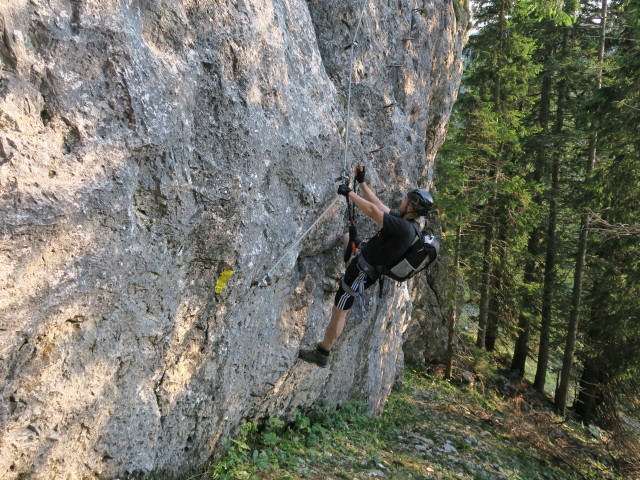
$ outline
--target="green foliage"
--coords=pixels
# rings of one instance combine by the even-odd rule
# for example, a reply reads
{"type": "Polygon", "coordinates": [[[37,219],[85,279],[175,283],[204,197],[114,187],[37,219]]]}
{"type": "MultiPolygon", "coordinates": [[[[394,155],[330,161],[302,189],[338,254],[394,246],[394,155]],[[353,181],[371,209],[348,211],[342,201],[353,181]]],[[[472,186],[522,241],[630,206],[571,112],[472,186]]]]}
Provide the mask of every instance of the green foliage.
{"type": "MultiPolygon", "coordinates": [[[[597,446],[592,442],[603,433],[597,429],[590,429],[568,422],[562,424],[542,406],[536,406],[536,411],[526,415],[514,408],[515,399],[500,396],[492,379],[498,377],[499,366],[482,352],[478,352],[476,365],[486,376],[482,389],[441,380],[415,368],[405,370],[403,382],[394,388],[382,412],[374,417],[367,415],[362,404],[351,402],[332,408],[319,406],[307,413],[297,412],[287,421],[272,416],[260,424],[253,423],[243,429],[225,457],[200,478],[207,480],[216,478],[241,479],[270,479],[339,478],[348,480],[377,477],[382,472],[385,478],[403,479],[428,478],[447,480],[493,479],[498,477],[525,480],[536,478],[567,480],[587,478],[622,478],[614,474],[611,464],[594,461],[595,457],[610,458],[603,453],[617,455],[608,445],[597,446]],[[571,450],[555,445],[546,432],[551,429],[561,429],[571,440],[571,450]],[[272,433],[278,438],[277,442],[264,442],[272,433]],[[454,447],[457,452],[444,451],[445,444],[454,447]],[[318,443],[307,441],[314,433],[318,438],[318,443]],[[415,445],[426,447],[418,450],[415,445]]],[[[526,397],[530,403],[536,397],[526,397]]]]}
{"type": "MultiPolygon", "coordinates": [[[[640,225],[640,129],[640,6],[632,0],[610,0],[603,60],[599,57],[601,2],[519,0],[514,2],[489,1],[476,2],[474,10],[475,28],[465,52],[465,71],[462,85],[436,169],[436,186],[444,231],[462,230],[460,274],[464,276],[466,300],[477,303],[481,292],[489,291],[489,314],[503,345],[513,345],[513,337],[520,335],[529,343],[524,351],[537,352],[535,330],[539,326],[545,262],[552,261],[549,279],[552,323],[549,364],[558,368],[562,361],[567,317],[571,309],[575,260],[580,220],[587,211],[592,217],[578,334],[577,367],[578,375],[584,365],[597,366],[597,390],[600,411],[617,411],[617,402],[634,396],[621,379],[632,379],[640,370],[640,352],[634,347],[640,337],[638,317],[640,243],[632,225],[640,225]],[[596,150],[595,169],[586,166],[592,144],[596,150]],[[558,186],[552,185],[553,164],[558,164],[558,186]],[[549,237],[548,225],[554,219],[556,236],[549,237]],[[530,327],[526,338],[521,323],[530,327]],[[489,275],[481,274],[489,263],[489,275]]],[[[478,369],[484,370],[491,360],[474,353],[478,369]]],[[[443,242],[445,254],[452,255],[451,234],[443,242]]]]}
{"type": "Polygon", "coordinates": [[[526,17],[533,18],[539,21],[547,19],[552,21],[556,24],[566,26],[572,24],[575,16],[579,8],[579,4],[578,0],[574,0],[567,2],[564,0],[519,0],[520,15],[526,17]]]}
{"type": "Polygon", "coordinates": [[[226,480],[251,478],[252,466],[252,461],[254,454],[247,442],[248,436],[257,431],[257,423],[251,422],[243,426],[238,437],[227,442],[225,457],[211,469],[210,474],[212,479],[226,480]],[[249,468],[246,467],[249,463],[249,468]]]}
{"type": "Polygon", "coordinates": [[[239,437],[228,441],[226,453],[223,459],[210,468],[208,478],[219,480],[259,478],[264,474],[260,472],[281,469],[292,469],[299,472],[304,472],[306,467],[300,460],[300,454],[303,450],[316,448],[323,440],[328,440],[328,430],[348,431],[356,426],[361,429],[371,417],[362,413],[363,405],[356,402],[350,402],[335,409],[317,408],[308,414],[296,411],[292,420],[288,422],[276,416],[271,416],[261,425],[255,422],[251,422],[242,427],[239,437]]]}

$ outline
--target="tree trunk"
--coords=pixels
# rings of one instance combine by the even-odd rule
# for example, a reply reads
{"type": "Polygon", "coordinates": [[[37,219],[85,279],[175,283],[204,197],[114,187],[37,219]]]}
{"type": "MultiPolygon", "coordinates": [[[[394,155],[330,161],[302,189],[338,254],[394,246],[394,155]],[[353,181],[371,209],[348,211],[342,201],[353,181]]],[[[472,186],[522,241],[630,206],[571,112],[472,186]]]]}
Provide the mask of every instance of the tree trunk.
{"type": "MultiPolygon", "coordinates": [[[[518,323],[518,332],[511,364],[510,371],[517,374],[520,378],[524,377],[528,352],[531,326],[531,319],[536,309],[536,296],[531,293],[530,287],[539,281],[538,276],[538,257],[540,253],[540,244],[543,226],[538,226],[531,232],[528,242],[528,248],[529,258],[525,264],[523,281],[524,285],[522,296],[523,300],[518,323]]],[[[551,65],[547,64],[543,74],[539,106],[538,122],[543,137],[548,134],[548,128],[550,112],[552,85],[552,78],[551,65]]],[[[533,177],[535,183],[540,183],[543,177],[545,162],[548,155],[547,149],[543,142],[538,142],[536,149],[536,166],[533,177]]],[[[550,45],[546,50],[545,58],[553,59],[553,49],[550,45]]],[[[543,201],[542,195],[536,194],[534,201],[539,204],[543,201]]]]}
{"type": "Polygon", "coordinates": [[[588,215],[584,213],[581,219],[581,223],[578,246],[578,253],[574,273],[574,281],[571,305],[571,311],[568,324],[566,341],[560,378],[560,382],[556,391],[555,400],[555,406],[561,416],[565,416],[566,410],[567,400],[577,334],[579,314],[581,303],[582,288],[587,247],[588,227],[588,215]]]}
{"type": "Polygon", "coordinates": [[[536,282],[537,264],[536,258],[539,250],[540,236],[540,228],[535,228],[532,232],[528,242],[528,250],[530,257],[525,264],[524,279],[523,300],[518,325],[518,333],[511,362],[510,371],[517,374],[519,378],[523,378],[525,374],[526,361],[528,354],[528,345],[530,334],[530,319],[536,304],[535,296],[529,291],[528,287],[536,282]]]}
{"type": "Polygon", "coordinates": [[[597,408],[603,401],[603,397],[601,393],[602,361],[600,358],[589,358],[584,362],[584,366],[581,378],[578,397],[574,405],[574,410],[581,422],[588,426],[594,420],[597,408]]]}
{"type": "Polygon", "coordinates": [[[460,261],[460,255],[462,231],[462,228],[459,224],[456,231],[456,236],[453,271],[455,276],[453,288],[453,301],[448,326],[448,334],[447,347],[445,361],[445,378],[450,379],[452,375],[454,346],[454,338],[457,325],[458,313],[458,294],[461,288],[460,282],[461,276],[459,271],[460,261]]]}
{"type": "MultiPolygon", "coordinates": [[[[489,174],[492,186],[493,192],[489,202],[485,216],[486,220],[485,227],[485,237],[483,253],[483,263],[480,294],[479,323],[476,344],[478,348],[484,349],[486,345],[486,336],[488,323],[489,307],[491,295],[491,279],[493,271],[493,261],[492,257],[494,238],[494,219],[496,200],[496,184],[498,177],[498,158],[494,158],[489,174]]],[[[493,100],[493,110],[497,112],[501,110],[501,75],[502,55],[505,49],[506,11],[506,0],[501,0],[498,23],[498,46],[495,50],[495,65],[492,94],[493,100]]]]}
{"type": "Polygon", "coordinates": [[[495,69],[493,73],[493,89],[492,94],[494,105],[494,111],[500,111],[501,107],[501,90],[502,84],[501,79],[502,71],[502,56],[505,49],[506,25],[506,0],[501,0],[499,7],[498,30],[497,34],[498,38],[498,44],[495,50],[495,69]]]}
{"type": "MultiPolygon", "coordinates": [[[[560,157],[560,146],[556,144],[553,155],[551,178],[551,189],[549,193],[549,212],[546,235],[546,249],[543,282],[543,288],[541,312],[539,347],[534,387],[537,391],[544,393],[548,363],[553,295],[555,284],[556,240],[556,233],[558,208],[560,157]]],[[[567,99],[567,84],[564,74],[558,85],[558,94],[556,115],[553,128],[554,135],[559,136],[563,133],[564,125],[565,108],[567,99]]],[[[569,29],[565,28],[563,33],[562,50],[563,55],[566,55],[569,38],[569,29]]]]}
{"type": "Polygon", "coordinates": [[[478,348],[485,349],[486,332],[488,317],[490,295],[492,271],[492,258],[494,230],[493,221],[489,213],[486,218],[485,231],[485,236],[483,254],[483,265],[481,281],[481,291],[479,311],[479,321],[476,345],[478,348]]]}
{"type": "Polygon", "coordinates": [[[573,406],[575,413],[584,424],[588,425],[595,420],[597,407],[601,406],[605,401],[603,393],[607,389],[608,367],[608,354],[611,350],[612,336],[609,328],[602,327],[611,325],[610,306],[614,300],[610,282],[615,273],[611,269],[614,262],[613,258],[616,248],[616,240],[611,240],[598,249],[597,256],[602,267],[598,269],[596,277],[593,282],[589,296],[590,300],[588,326],[585,337],[586,356],[581,377],[578,397],[573,406]]]}
{"type": "MultiPolygon", "coordinates": [[[[567,336],[563,360],[560,383],[556,392],[555,405],[560,415],[564,416],[566,412],[567,398],[578,326],[579,313],[581,302],[583,280],[587,247],[587,242],[589,222],[589,213],[584,213],[581,217],[581,221],[576,264],[574,274],[574,284],[573,288],[571,310],[567,332],[567,336]]],[[[597,88],[600,89],[602,85],[602,68],[604,57],[604,50],[606,35],[607,5],[607,0],[602,0],[602,17],[600,33],[599,64],[598,83],[597,88]]],[[[586,172],[589,177],[595,165],[597,140],[595,132],[590,138],[586,172]]]]}
{"type": "Polygon", "coordinates": [[[502,283],[502,270],[499,265],[498,269],[494,269],[494,274],[492,277],[492,283],[490,291],[490,296],[487,317],[487,326],[485,340],[485,349],[490,352],[494,351],[498,333],[498,328],[500,313],[500,302],[498,296],[502,283]]]}
{"type": "MultiPolygon", "coordinates": [[[[603,403],[602,386],[604,374],[604,360],[602,354],[594,352],[589,352],[585,360],[579,386],[578,398],[573,406],[575,414],[585,425],[589,425],[594,419],[597,407],[603,403]]],[[[606,286],[607,272],[603,272],[593,285],[591,311],[589,322],[590,327],[587,332],[585,342],[592,346],[602,342],[598,337],[597,326],[606,323],[607,310],[600,307],[609,303],[609,291],[606,286]]],[[[606,260],[606,255],[600,255],[606,260]]]]}
{"type": "MultiPolygon", "coordinates": [[[[487,325],[485,343],[485,349],[490,352],[494,351],[498,335],[500,320],[502,317],[502,309],[500,296],[501,292],[505,285],[505,272],[506,266],[501,259],[497,261],[493,268],[493,273],[491,277],[491,287],[489,292],[490,296],[489,301],[487,317],[487,325]]],[[[506,242],[506,225],[500,221],[497,245],[504,245],[506,242]]],[[[503,258],[502,254],[499,258],[503,258]]]]}
{"type": "Polygon", "coordinates": [[[542,302],[540,335],[538,357],[536,373],[534,381],[534,388],[539,392],[544,393],[548,364],[550,335],[551,331],[552,311],[553,293],[555,286],[556,240],[557,212],[558,208],[556,200],[559,188],[559,167],[560,163],[558,155],[555,155],[552,171],[552,185],[549,212],[549,216],[547,233],[542,302]]]}

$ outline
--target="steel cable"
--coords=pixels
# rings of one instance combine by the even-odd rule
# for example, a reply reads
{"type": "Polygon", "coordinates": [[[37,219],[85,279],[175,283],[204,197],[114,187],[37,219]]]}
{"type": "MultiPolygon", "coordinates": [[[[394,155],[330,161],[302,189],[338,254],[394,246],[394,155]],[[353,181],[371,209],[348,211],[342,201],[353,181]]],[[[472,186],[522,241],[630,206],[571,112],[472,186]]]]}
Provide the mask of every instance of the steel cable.
{"type": "MultiPolygon", "coordinates": [[[[350,111],[353,71],[354,49],[358,46],[357,37],[367,5],[369,0],[363,0],[358,22],[354,33],[352,42],[349,46],[350,50],[349,77],[347,95],[347,104],[345,124],[344,158],[341,179],[346,183],[349,177],[347,167],[348,147],[350,131],[350,111]]],[[[271,284],[271,275],[275,269],[286,257],[308,234],[335,205],[340,199],[339,197],[334,199],[328,207],[324,211],[302,235],[289,246],[266,273],[257,285],[263,287],[267,286],[271,284]]]]}

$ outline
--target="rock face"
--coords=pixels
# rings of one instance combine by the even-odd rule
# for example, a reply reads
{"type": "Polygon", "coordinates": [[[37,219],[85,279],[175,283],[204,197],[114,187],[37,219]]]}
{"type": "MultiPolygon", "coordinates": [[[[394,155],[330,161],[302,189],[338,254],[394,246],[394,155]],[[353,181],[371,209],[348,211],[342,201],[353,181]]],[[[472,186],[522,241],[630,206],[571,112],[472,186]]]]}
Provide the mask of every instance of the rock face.
{"type": "Polygon", "coordinates": [[[423,365],[443,360],[446,352],[448,334],[447,330],[449,318],[451,311],[441,299],[446,293],[446,282],[451,276],[447,274],[451,264],[446,257],[441,257],[436,263],[429,267],[426,272],[415,277],[411,297],[413,306],[411,320],[404,333],[403,339],[403,351],[405,359],[414,364],[423,365]]]}
{"type": "MultiPolygon", "coordinates": [[[[317,341],[325,328],[341,263],[340,237],[344,229],[344,202],[338,200],[304,240],[294,243],[335,199],[336,178],[359,161],[367,164],[371,186],[393,206],[411,185],[430,185],[432,167],[458,87],[467,18],[456,18],[451,1],[437,0],[357,3],[350,2],[163,0],[15,0],[0,3],[0,187],[0,476],[4,479],[183,478],[200,467],[248,417],[286,413],[323,401],[337,403],[353,396],[366,402],[373,413],[382,407],[402,360],[402,335],[412,314],[410,284],[388,285],[382,300],[370,289],[367,320],[350,319],[334,350],[331,369],[319,369],[296,360],[299,347],[317,341]],[[354,53],[349,141],[344,154],[350,46],[361,12],[362,20],[354,53]],[[224,289],[214,290],[221,272],[234,271],[224,289]],[[264,288],[255,285],[269,270],[274,281],[264,288]]],[[[374,231],[372,221],[359,217],[363,237],[374,231]]]]}

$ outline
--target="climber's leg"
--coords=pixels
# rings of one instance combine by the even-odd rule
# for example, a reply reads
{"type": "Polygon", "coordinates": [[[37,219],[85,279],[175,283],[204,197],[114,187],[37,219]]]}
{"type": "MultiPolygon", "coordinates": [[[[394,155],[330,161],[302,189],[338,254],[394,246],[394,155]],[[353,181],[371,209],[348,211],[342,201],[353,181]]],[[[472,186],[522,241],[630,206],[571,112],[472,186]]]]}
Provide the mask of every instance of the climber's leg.
{"type": "Polygon", "coordinates": [[[348,310],[342,310],[333,305],[332,309],[330,321],[325,331],[324,337],[320,345],[323,348],[329,352],[333,344],[343,331],[348,310]]]}

